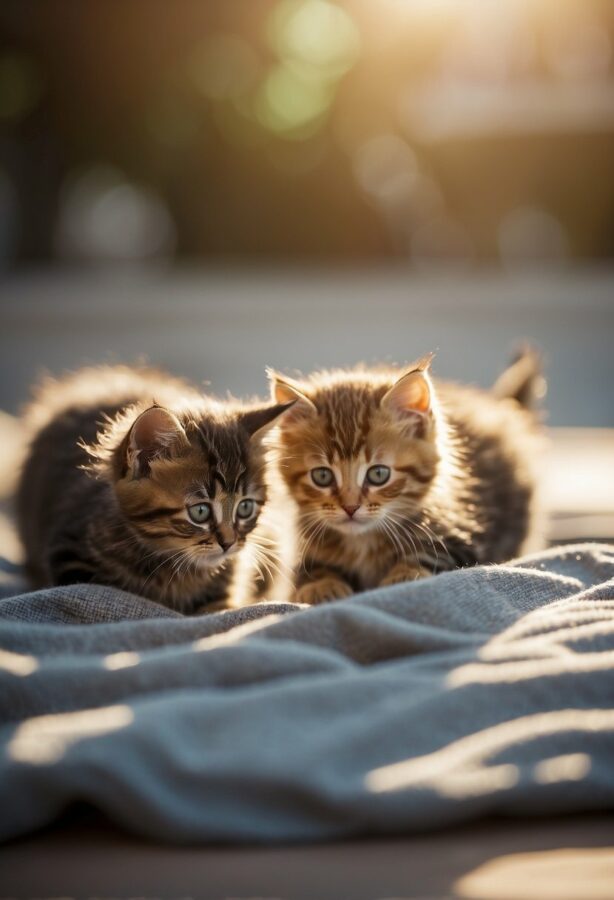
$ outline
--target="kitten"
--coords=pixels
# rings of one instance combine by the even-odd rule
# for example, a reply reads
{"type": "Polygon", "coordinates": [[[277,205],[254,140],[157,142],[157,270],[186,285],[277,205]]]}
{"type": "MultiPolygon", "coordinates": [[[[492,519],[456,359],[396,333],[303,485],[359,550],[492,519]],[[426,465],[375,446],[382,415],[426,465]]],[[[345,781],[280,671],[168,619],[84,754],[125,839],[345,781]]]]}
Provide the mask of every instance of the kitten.
{"type": "Polygon", "coordinates": [[[235,558],[255,527],[266,497],[262,437],[288,404],[249,408],[204,397],[188,384],[156,370],[106,367],[82,370],[61,381],[45,381],[25,418],[33,437],[21,477],[17,500],[19,528],[25,548],[27,568],[36,587],[91,581],[115,586],[187,612],[225,601],[235,558]]]}
{"type": "Polygon", "coordinates": [[[296,569],[295,600],[310,604],[345,597],[354,592],[418,578],[455,567],[504,561],[518,554],[535,531],[535,459],[541,440],[537,417],[525,408],[540,378],[536,357],[527,352],[499,379],[494,396],[478,389],[431,381],[429,368],[432,356],[425,357],[407,371],[360,369],[317,373],[300,382],[270,371],[273,395],[278,404],[296,401],[278,427],[275,454],[279,471],[297,505],[300,539],[300,561],[296,569]]]}

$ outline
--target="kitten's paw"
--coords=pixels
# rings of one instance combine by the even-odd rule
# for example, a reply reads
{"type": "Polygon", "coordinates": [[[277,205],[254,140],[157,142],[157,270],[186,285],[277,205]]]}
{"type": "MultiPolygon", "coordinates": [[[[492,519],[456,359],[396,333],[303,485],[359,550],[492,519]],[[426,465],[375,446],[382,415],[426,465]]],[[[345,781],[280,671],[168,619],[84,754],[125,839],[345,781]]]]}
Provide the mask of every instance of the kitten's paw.
{"type": "Polygon", "coordinates": [[[296,602],[311,605],[316,605],[350,596],[353,592],[347,583],[338,578],[332,576],[322,578],[304,585],[297,590],[295,598],[296,602]]]}
{"type": "Polygon", "coordinates": [[[380,586],[387,586],[409,581],[417,580],[431,575],[432,573],[418,565],[413,565],[406,563],[402,563],[395,566],[380,583],[380,586]]]}

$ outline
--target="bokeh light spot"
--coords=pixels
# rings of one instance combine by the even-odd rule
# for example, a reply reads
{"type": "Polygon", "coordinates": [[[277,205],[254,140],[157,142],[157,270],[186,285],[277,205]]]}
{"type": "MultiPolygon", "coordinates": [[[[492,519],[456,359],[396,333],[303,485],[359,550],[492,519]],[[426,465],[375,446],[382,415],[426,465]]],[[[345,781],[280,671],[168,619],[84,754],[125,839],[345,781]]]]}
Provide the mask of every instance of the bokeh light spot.
{"type": "Polygon", "coordinates": [[[507,266],[544,261],[554,262],[564,260],[569,252],[569,239],[561,222],[551,213],[539,207],[521,206],[508,213],[501,222],[498,231],[498,242],[501,259],[507,266]]]}
{"type": "Polygon", "coordinates": [[[356,179],[366,193],[375,197],[381,202],[393,201],[397,195],[410,193],[417,176],[418,166],[415,154],[404,140],[393,134],[382,134],[368,140],[358,147],[353,157],[353,166],[356,179]]]}
{"type": "Polygon", "coordinates": [[[336,79],[350,69],[358,58],[361,44],[358,29],[350,15],[343,8],[327,0],[282,0],[275,9],[270,24],[270,41],[279,57],[290,67],[295,67],[302,72],[303,78],[336,79]]]}
{"type": "Polygon", "coordinates": [[[59,251],[64,256],[88,259],[136,260],[166,256],[174,249],[176,235],[174,223],[163,201],[150,189],[130,182],[122,173],[112,167],[98,165],[69,177],[62,191],[58,229],[56,239],[59,251]]]}
{"type": "Polygon", "coordinates": [[[280,133],[290,133],[298,131],[300,136],[306,135],[305,127],[317,123],[327,112],[333,99],[333,92],[326,84],[306,81],[301,78],[291,69],[284,65],[280,65],[271,71],[263,84],[256,103],[257,114],[261,123],[271,130],[280,133]]]}

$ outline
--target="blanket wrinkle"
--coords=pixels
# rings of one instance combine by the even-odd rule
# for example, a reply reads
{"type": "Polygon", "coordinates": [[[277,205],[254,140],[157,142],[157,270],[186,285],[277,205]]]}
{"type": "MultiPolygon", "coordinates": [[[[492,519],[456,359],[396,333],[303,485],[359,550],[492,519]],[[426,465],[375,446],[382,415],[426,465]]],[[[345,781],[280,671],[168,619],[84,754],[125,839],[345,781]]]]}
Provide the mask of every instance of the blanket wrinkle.
{"type": "Polygon", "coordinates": [[[136,596],[99,585],[81,585],[24,593],[22,589],[0,601],[0,839],[11,839],[50,823],[73,800],[94,804],[116,823],[143,835],[171,842],[316,840],[434,828],[488,814],[528,815],[614,808],[614,546],[586,544],[555,548],[500,566],[475,567],[377,590],[315,608],[270,603],[190,618],[136,596]]]}

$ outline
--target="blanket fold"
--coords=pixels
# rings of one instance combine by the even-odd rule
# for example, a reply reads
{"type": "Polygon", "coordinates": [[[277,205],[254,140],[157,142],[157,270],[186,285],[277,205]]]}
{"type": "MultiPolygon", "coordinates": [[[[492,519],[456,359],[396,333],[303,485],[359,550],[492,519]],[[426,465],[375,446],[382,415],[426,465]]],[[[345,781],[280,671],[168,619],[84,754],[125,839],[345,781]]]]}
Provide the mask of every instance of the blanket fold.
{"type": "Polygon", "coordinates": [[[502,566],[476,567],[375,591],[312,609],[272,603],[189,619],[143,599],[105,587],[80,585],[8,597],[0,602],[0,838],[9,839],[49,823],[72,801],[84,800],[97,806],[117,824],[165,841],[309,840],[435,827],[484,814],[544,814],[614,807],[614,546],[580,545],[555,549],[502,566]]]}

